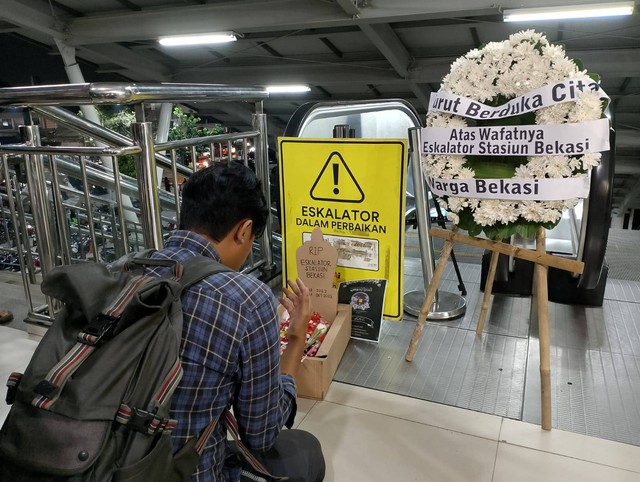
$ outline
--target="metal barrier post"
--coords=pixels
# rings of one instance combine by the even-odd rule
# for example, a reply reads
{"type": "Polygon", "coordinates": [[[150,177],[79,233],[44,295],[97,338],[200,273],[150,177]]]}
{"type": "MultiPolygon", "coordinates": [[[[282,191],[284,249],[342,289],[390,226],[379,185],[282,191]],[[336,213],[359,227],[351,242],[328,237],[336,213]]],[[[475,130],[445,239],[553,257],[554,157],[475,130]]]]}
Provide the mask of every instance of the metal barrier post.
{"type": "Polygon", "coordinates": [[[85,210],[90,238],[90,248],[92,245],[94,259],[97,261],[101,261],[100,250],[98,249],[97,240],[95,229],[95,224],[93,214],[93,207],[91,199],[91,186],[88,180],[86,162],[85,156],[79,156],[79,159],[82,179],[84,187],[85,210]]]}
{"type": "Polygon", "coordinates": [[[51,186],[53,194],[54,206],[55,212],[56,210],[59,244],[62,264],[66,265],[71,264],[72,256],[69,242],[70,238],[68,221],[67,220],[65,209],[59,182],[59,176],[55,156],[51,155],[49,157],[49,167],[51,172],[52,178],[51,186]]]}
{"type": "Polygon", "coordinates": [[[150,122],[137,122],[132,125],[133,142],[142,149],[141,153],[135,157],[136,171],[140,198],[141,220],[146,248],[162,249],[163,245],[160,204],[159,200],[156,173],[155,151],[152,133],[152,126],[150,122]]]}
{"type": "MultiPolygon", "coordinates": [[[[54,230],[52,224],[53,219],[48,200],[46,180],[42,155],[32,154],[24,156],[31,203],[31,212],[35,226],[35,231],[42,273],[44,277],[52,270],[56,263],[54,230]]],[[[28,126],[20,126],[21,137],[26,144],[37,146],[41,145],[38,126],[30,125],[28,126]]],[[[48,310],[48,320],[53,321],[57,308],[57,302],[47,295],[46,299],[48,310]]],[[[29,250],[27,259],[32,263],[29,250]]]]}
{"type": "MultiPolygon", "coordinates": [[[[42,156],[35,154],[25,155],[25,164],[31,201],[31,209],[36,231],[36,236],[42,271],[45,276],[55,265],[55,241],[51,222],[52,216],[48,200],[45,174],[42,156]]],[[[34,146],[40,146],[40,136],[38,126],[20,126],[20,132],[23,140],[28,144],[34,146]]]]}
{"type": "MultiPolygon", "coordinates": [[[[421,170],[420,154],[421,150],[420,128],[410,128],[409,133],[409,150],[410,160],[409,165],[412,170],[416,205],[416,216],[418,227],[419,241],[425,290],[409,292],[404,294],[404,308],[406,312],[415,316],[419,314],[429,285],[433,277],[434,267],[434,261],[433,248],[429,234],[430,224],[430,215],[428,206],[426,189],[421,170]]],[[[462,296],[452,293],[439,290],[436,294],[435,300],[429,312],[428,319],[437,320],[444,320],[453,318],[463,315],[466,310],[466,302],[462,296]]]]}
{"type": "Polygon", "coordinates": [[[31,240],[28,233],[27,218],[24,205],[24,196],[16,175],[12,176],[13,188],[15,195],[15,207],[19,222],[14,223],[16,234],[16,238],[19,241],[17,247],[19,248],[21,242],[24,247],[24,257],[18,249],[17,253],[21,271],[26,271],[28,275],[30,283],[34,284],[37,282],[31,249],[31,240]]]}
{"type": "MultiPolygon", "coordinates": [[[[263,112],[263,106],[261,101],[256,104],[256,112],[253,116],[252,124],[254,129],[260,132],[260,136],[256,139],[255,152],[255,160],[256,174],[261,183],[269,211],[271,205],[269,183],[268,146],[267,131],[267,116],[263,112]]],[[[262,237],[258,240],[262,256],[265,262],[264,269],[268,271],[272,270],[274,266],[273,259],[271,241],[272,233],[271,220],[269,214],[266,227],[262,237]]],[[[231,155],[229,150],[229,156],[231,155]]]]}
{"type": "MultiPolygon", "coordinates": [[[[28,302],[30,311],[33,310],[33,302],[30,290],[30,281],[35,283],[35,279],[28,278],[24,261],[21,255],[21,241],[19,237],[19,224],[16,203],[14,196],[14,192],[17,196],[17,180],[15,175],[10,176],[7,159],[7,155],[1,155],[2,167],[4,175],[7,197],[12,224],[14,229],[16,253],[18,257],[25,295],[28,302]]],[[[6,232],[8,241],[9,238],[9,231],[7,228],[6,232]]],[[[30,248],[26,244],[25,249],[30,248]]]]}

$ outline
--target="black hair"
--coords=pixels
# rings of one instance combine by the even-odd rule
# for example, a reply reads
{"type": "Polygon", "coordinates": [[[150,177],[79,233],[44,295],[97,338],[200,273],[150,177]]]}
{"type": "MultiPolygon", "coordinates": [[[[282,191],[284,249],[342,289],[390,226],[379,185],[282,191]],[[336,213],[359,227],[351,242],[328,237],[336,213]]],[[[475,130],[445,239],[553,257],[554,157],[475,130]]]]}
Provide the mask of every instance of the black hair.
{"type": "Polygon", "coordinates": [[[263,233],[268,219],[269,211],[260,182],[252,171],[241,163],[235,162],[223,163],[217,162],[212,165],[193,174],[187,181],[183,187],[182,194],[182,205],[180,219],[180,229],[190,230],[204,234],[216,241],[221,241],[231,230],[236,224],[244,219],[252,219],[252,232],[257,238],[263,233]]]}

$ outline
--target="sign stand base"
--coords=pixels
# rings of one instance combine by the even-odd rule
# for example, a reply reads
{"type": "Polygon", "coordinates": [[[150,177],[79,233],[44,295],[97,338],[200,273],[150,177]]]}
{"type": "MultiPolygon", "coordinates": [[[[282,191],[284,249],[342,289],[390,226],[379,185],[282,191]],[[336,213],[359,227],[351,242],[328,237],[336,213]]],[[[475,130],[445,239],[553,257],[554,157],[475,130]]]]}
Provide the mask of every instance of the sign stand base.
{"type": "MultiPolygon", "coordinates": [[[[433,302],[428,314],[427,319],[435,321],[442,320],[449,320],[464,315],[466,308],[466,300],[459,294],[438,290],[436,301],[433,302]]],[[[404,295],[404,310],[411,315],[415,316],[419,316],[421,307],[425,298],[425,291],[418,290],[409,292],[404,295]]]]}

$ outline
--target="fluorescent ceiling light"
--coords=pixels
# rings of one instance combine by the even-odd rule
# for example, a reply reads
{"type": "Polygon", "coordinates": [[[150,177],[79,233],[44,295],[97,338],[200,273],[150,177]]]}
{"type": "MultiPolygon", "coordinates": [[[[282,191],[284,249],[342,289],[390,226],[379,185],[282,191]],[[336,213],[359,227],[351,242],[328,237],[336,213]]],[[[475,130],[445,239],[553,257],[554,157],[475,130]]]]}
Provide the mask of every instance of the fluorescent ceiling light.
{"type": "Polygon", "coordinates": [[[584,5],[535,8],[529,8],[509,10],[504,10],[503,15],[503,21],[508,22],[550,20],[614,16],[629,15],[633,14],[634,2],[616,2],[614,3],[588,4],[584,5]]]}
{"type": "Polygon", "coordinates": [[[310,91],[310,87],[306,85],[271,85],[266,87],[266,91],[269,93],[295,93],[308,92],[310,91]]]}
{"type": "Polygon", "coordinates": [[[188,35],[164,37],[159,38],[159,44],[166,46],[174,46],[197,45],[209,44],[224,43],[236,41],[236,35],[232,33],[213,33],[209,34],[188,35]]]}

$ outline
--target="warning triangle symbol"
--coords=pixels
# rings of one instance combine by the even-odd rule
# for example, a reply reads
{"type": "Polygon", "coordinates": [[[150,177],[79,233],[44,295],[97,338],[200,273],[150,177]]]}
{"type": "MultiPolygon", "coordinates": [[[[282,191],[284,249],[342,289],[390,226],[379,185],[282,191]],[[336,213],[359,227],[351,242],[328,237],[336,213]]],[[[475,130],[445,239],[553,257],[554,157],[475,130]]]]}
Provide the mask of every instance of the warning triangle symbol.
{"type": "Polygon", "coordinates": [[[332,202],[345,202],[360,203],[364,201],[365,196],[353,174],[339,152],[334,151],[329,156],[310,190],[310,195],[312,199],[332,202]]]}

